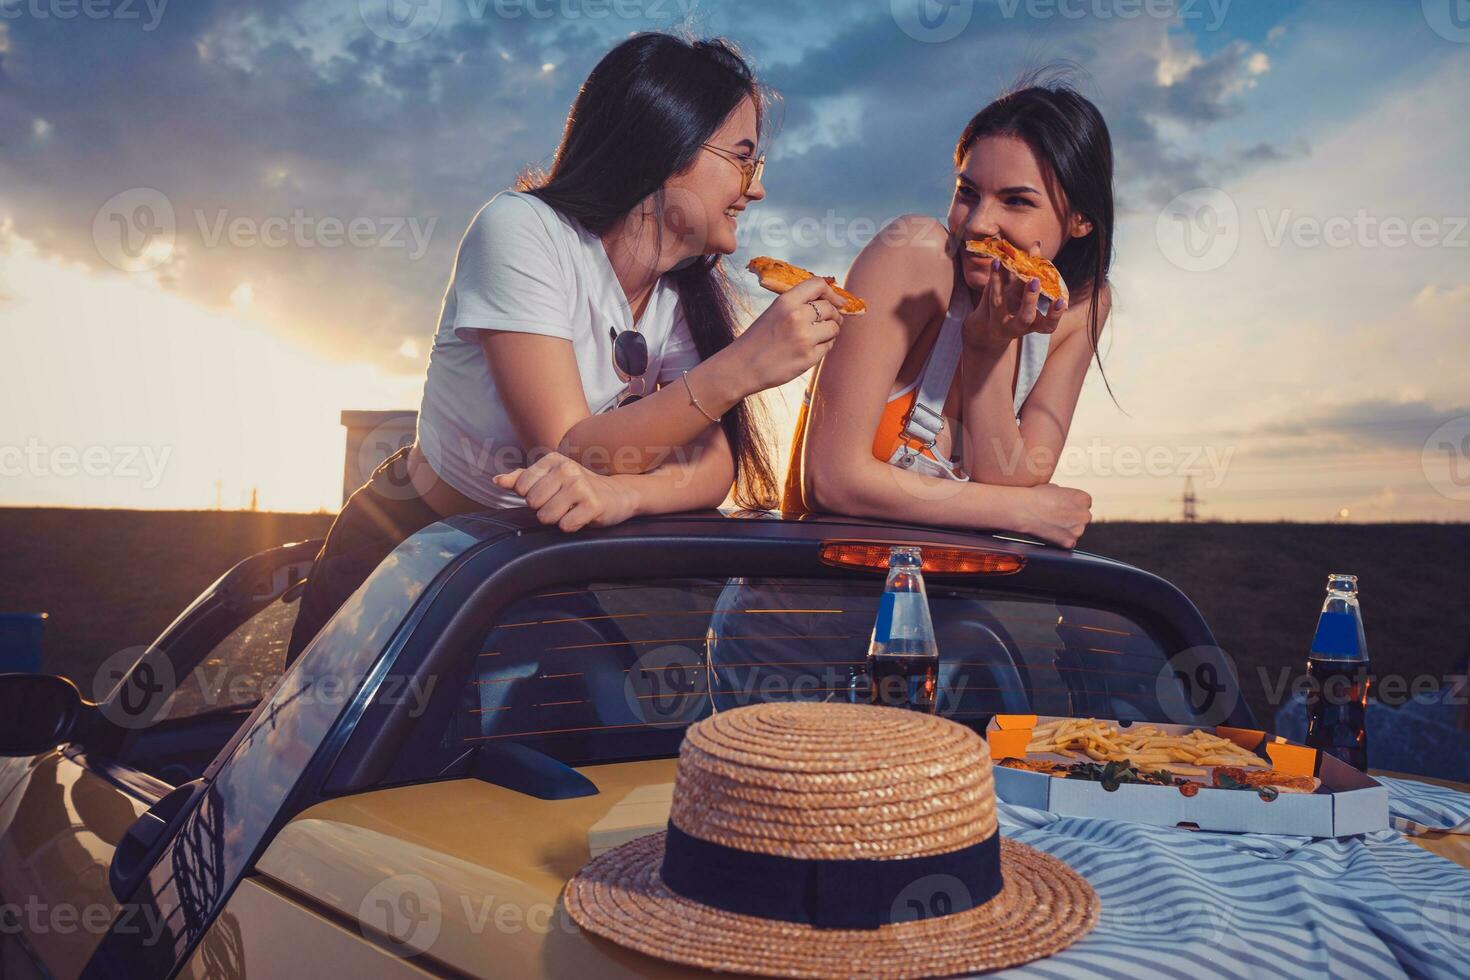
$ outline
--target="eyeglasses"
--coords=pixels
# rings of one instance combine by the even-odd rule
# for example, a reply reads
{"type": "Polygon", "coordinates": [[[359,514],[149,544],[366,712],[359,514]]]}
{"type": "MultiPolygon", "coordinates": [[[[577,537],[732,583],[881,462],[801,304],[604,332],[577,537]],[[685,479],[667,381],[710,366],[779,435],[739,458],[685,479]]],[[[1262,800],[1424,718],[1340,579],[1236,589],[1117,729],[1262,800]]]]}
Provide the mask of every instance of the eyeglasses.
{"type": "Polygon", "coordinates": [[[735,155],[733,151],[707,143],[702,143],[701,146],[718,154],[738,168],[742,175],[742,181],[740,196],[745,196],[753,183],[761,179],[764,170],[765,160],[764,153],[752,160],[735,155]]]}
{"type": "Polygon", "coordinates": [[[613,365],[620,379],[629,386],[629,391],[620,395],[614,407],[620,407],[638,400],[647,394],[645,374],[648,368],[649,353],[646,338],[637,330],[629,330],[619,333],[615,327],[610,327],[609,331],[613,344],[612,355],[613,365]]]}

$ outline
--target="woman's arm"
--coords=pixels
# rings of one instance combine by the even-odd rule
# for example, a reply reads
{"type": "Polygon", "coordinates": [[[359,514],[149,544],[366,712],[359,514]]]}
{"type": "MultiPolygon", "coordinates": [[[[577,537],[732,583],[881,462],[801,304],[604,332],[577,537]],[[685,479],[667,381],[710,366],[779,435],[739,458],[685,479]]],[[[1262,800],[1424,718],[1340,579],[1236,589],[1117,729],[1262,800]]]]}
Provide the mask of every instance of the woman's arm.
{"type": "MultiPolygon", "coordinates": [[[[1091,303],[1085,302],[1062,312],[1043,369],[1023,407],[1019,425],[1014,416],[1013,381],[1020,344],[1019,338],[1001,346],[966,343],[960,366],[963,395],[964,468],[972,479],[985,484],[1027,487],[1049,483],[1060,459],[1092,353],[1087,328],[1091,303]]],[[[1104,287],[1099,321],[1105,322],[1109,311],[1109,292],[1104,287]]]]}
{"type": "Polygon", "coordinates": [[[635,516],[719,507],[731,488],[735,475],[734,460],[723,429],[712,425],[674,458],[643,474],[601,475],[558,453],[548,453],[532,465],[492,477],[495,485],[521,495],[543,524],[555,524],[568,533],[586,526],[612,526],[635,516]]]}
{"type": "Polygon", "coordinates": [[[634,515],[650,515],[719,507],[729,494],[735,478],[735,466],[730,447],[722,427],[711,425],[694,442],[675,453],[674,457],[646,473],[615,476],[611,479],[624,482],[637,493],[634,515]]]}
{"type": "Polygon", "coordinates": [[[927,324],[945,311],[953,284],[953,260],[945,251],[947,233],[933,218],[909,215],[896,220],[862,250],[848,276],[846,287],[867,301],[868,315],[849,322],[843,336],[821,364],[813,390],[803,465],[816,506],[823,510],[854,515],[978,529],[1007,529],[1035,535],[1071,547],[1085,525],[1091,500],[1084,492],[1055,487],[1027,488],[967,483],[919,475],[874,458],[872,441],[893,382],[905,358],[927,324]]]}
{"type": "Polygon", "coordinates": [[[815,321],[809,300],[838,305],[842,302],[825,281],[815,277],[779,296],[733,343],[688,371],[688,391],[682,381],[669,384],[624,407],[593,416],[585,398],[571,343],[561,338],[507,331],[481,330],[480,343],[493,378],[520,441],[534,453],[556,451],[602,474],[647,473],[715,426],[690,400],[690,391],[708,414],[719,417],[743,398],[798,377],[830,349],[842,317],[815,321]]]}
{"type": "MultiPolygon", "coordinates": [[[[691,403],[683,383],[663,386],[634,403],[594,416],[586,401],[576,360],[569,341],[539,335],[483,330],[480,343],[497,388],[530,463],[553,451],[578,461],[596,473],[643,473],[661,464],[676,449],[689,444],[716,426],[691,403]]],[[[747,394],[738,356],[727,356],[728,348],[689,370],[689,386],[705,410],[718,417],[747,394]]]]}

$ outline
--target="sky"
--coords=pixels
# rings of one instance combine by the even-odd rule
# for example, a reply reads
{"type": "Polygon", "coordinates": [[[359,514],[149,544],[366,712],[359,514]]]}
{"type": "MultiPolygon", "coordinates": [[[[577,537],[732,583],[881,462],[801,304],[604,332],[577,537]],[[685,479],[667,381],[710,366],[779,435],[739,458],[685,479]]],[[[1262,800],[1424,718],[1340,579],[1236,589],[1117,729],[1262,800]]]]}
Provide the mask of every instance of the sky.
{"type": "MultiPolygon", "coordinates": [[[[577,88],[598,57],[629,33],[653,28],[735,40],[780,98],[764,182],[769,196],[746,211],[732,268],[769,253],[839,277],[881,224],[902,213],[945,214],[955,140],[969,117],[1029,69],[1060,65],[1104,113],[1115,145],[1118,212],[1113,313],[1101,343],[1107,386],[1095,365],[1085,385],[1056,482],[1090,491],[1095,519],[1176,519],[1189,476],[1203,517],[1228,520],[1464,520],[1470,517],[1470,126],[1470,4],[1462,0],[881,0],[793,5],[783,0],[0,0],[0,505],[226,508],[333,510],[341,501],[345,409],[414,409],[457,242],[475,211],[526,167],[549,164],[577,88]]],[[[768,397],[779,455],[788,447],[800,380],[768,397]]]]}

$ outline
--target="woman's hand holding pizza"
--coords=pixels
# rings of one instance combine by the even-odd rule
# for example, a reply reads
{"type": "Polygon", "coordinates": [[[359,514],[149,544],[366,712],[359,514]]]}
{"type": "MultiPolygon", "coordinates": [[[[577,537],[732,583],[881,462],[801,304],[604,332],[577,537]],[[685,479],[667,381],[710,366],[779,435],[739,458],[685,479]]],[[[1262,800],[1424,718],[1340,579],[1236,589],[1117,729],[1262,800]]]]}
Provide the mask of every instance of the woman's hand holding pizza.
{"type": "Polygon", "coordinates": [[[751,393],[781,385],[799,376],[821,360],[834,344],[844,319],[840,309],[843,302],[830,283],[819,277],[813,277],[795,285],[777,297],[770,305],[730,347],[746,357],[746,375],[751,393]]]}
{"type": "MultiPolygon", "coordinates": [[[[1041,293],[1039,279],[1015,274],[997,258],[991,261],[990,276],[979,301],[964,321],[963,336],[966,347],[983,350],[1004,350],[1011,342],[1028,333],[1051,333],[1056,330],[1067,307],[1067,299],[1063,297],[1052,303],[1045,316],[1037,309],[1041,293]]],[[[1039,248],[1033,244],[1030,255],[1039,255],[1039,248]]]]}

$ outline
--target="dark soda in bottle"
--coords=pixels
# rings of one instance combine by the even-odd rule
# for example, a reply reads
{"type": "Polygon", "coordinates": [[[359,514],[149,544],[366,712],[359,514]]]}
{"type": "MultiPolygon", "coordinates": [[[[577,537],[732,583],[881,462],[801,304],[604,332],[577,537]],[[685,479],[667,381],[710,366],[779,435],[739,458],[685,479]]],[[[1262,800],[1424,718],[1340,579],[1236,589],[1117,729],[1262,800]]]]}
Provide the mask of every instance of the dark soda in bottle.
{"type": "Polygon", "coordinates": [[[1328,578],[1327,592],[1307,662],[1309,684],[1307,692],[1308,722],[1306,744],[1333,756],[1362,771],[1367,769],[1366,707],[1369,688],[1369,659],[1357,593],[1357,579],[1354,575],[1334,574],[1328,578]]]}
{"type": "Polygon", "coordinates": [[[871,703],[933,713],[938,709],[938,653],[921,568],[923,558],[918,547],[896,546],[891,548],[888,574],[868,652],[867,669],[871,703]]]}

